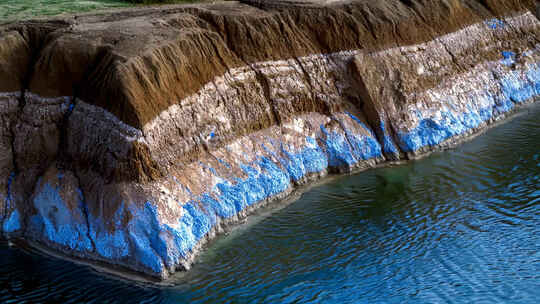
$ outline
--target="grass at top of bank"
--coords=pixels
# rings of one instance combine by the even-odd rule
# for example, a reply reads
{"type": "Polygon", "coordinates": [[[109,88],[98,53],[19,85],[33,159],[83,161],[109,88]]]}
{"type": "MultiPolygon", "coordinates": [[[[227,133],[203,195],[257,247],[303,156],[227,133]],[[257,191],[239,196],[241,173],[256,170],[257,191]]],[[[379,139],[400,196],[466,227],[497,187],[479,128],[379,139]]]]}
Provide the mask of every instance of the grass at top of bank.
{"type": "MultiPolygon", "coordinates": [[[[143,4],[136,4],[137,1],[127,0],[0,0],[0,23],[12,21],[60,15],[101,10],[112,8],[127,7],[131,7],[143,4]]],[[[144,4],[159,3],[184,3],[197,2],[192,0],[141,0],[144,4]]]]}

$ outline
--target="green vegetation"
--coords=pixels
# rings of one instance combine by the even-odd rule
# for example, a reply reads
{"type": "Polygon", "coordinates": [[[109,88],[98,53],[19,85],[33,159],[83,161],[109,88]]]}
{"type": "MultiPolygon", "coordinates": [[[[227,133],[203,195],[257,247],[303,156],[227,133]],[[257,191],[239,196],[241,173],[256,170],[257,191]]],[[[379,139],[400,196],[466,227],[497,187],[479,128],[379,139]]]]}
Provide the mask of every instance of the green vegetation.
{"type": "Polygon", "coordinates": [[[0,22],[14,20],[27,19],[42,16],[49,16],[67,13],[83,12],[109,8],[130,6],[131,4],[122,0],[0,0],[0,22]]]}
{"type": "Polygon", "coordinates": [[[0,23],[9,21],[64,14],[83,12],[112,8],[133,6],[138,4],[165,3],[195,2],[191,0],[103,0],[0,0],[0,23]]]}
{"type": "Polygon", "coordinates": [[[125,1],[138,4],[165,4],[184,3],[203,2],[206,0],[125,0],[125,1]]]}
{"type": "Polygon", "coordinates": [[[141,3],[145,4],[158,3],[169,3],[172,1],[168,0],[125,0],[134,3],[141,3]]]}

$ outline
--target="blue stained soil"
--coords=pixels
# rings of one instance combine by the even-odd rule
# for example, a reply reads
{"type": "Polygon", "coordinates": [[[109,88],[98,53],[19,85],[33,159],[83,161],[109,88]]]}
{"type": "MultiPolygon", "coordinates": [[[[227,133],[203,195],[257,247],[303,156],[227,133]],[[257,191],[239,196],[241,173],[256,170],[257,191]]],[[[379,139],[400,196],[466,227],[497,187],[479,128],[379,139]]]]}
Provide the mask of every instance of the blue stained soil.
{"type": "MultiPolygon", "coordinates": [[[[43,231],[43,235],[51,242],[61,245],[76,251],[92,251],[93,247],[88,235],[88,227],[83,212],[84,206],[84,202],[81,195],[78,196],[78,208],[68,209],[67,204],[61,196],[59,192],[59,187],[54,187],[46,182],[33,200],[37,214],[30,217],[29,225],[28,229],[32,231],[43,231]]],[[[43,183],[38,180],[38,184],[43,183]]]]}
{"type": "MultiPolygon", "coordinates": [[[[49,242],[80,252],[95,252],[107,260],[119,260],[132,255],[143,267],[155,273],[160,273],[167,268],[172,268],[188,256],[197,245],[218,223],[220,219],[230,219],[252,205],[285,192],[295,183],[307,175],[329,169],[347,169],[367,160],[381,159],[384,153],[396,155],[397,149],[383,122],[378,126],[383,136],[382,146],[376,139],[374,132],[352,113],[346,113],[356,127],[345,127],[351,125],[335,119],[340,129],[329,129],[321,124],[319,140],[310,137],[306,138],[304,147],[295,150],[278,141],[263,147],[267,156],[261,154],[253,162],[240,165],[247,177],[221,181],[213,189],[187,202],[177,202],[185,211],[177,223],[170,225],[161,223],[152,202],[147,202],[139,210],[129,203],[129,210],[124,210],[123,203],[115,215],[114,229],[110,229],[110,223],[104,223],[87,212],[82,193],[78,197],[77,209],[73,211],[68,210],[57,189],[48,184],[43,185],[41,192],[33,199],[38,213],[30,218],[29,231],[42,231],[49,242]],[[131,213],[131,219],[126,225],[123,221],[126,212],[131,213]]],[[[490,119],[513,109],[516,105],[540,94],[540,68],[535,64],[525,75],[515,72],[507,73],[506,77],[500,80],[504,98],[499,100],[487,92],[483,98],[487,100],[485,108],[475,109],[471,107],[464,113],[449,111],[441,112],[441,119],[436,121],[429,118],[421,119],[418,126],[408,133],[398,133],[399,145],[403,152],[413,152],[427,146],[435,146],[454,136],[460,135],[483,124],[490,119]]],[[[3,230],[9,234],[21,228],[19,211],[15,209],[3,222],[3,230]]],[[[219,177],[214,168],[201,164],[212,174],[219,177]]],[[[63,182],[60,175],[59,183],[63,182]]]]}
{"type": "MultiPolygon", "coordinates": [[[[497,98],[486,92],[482,97],[488,100],[489,106],[478,109],[469,109],[463,113],[458,113],[451,111],[445,111],[441,112],[442,119],[436,120],[429,118],[423,118],[421,113],[418,113],[420,120],[419,125],[409,132],[398,134],[400,148],[406,152],[413,152],[427,146],[433,147],[454,136],[460,135],[472,129],[475,129],[495,116],[498,116],[512,110],[515,106],[540,95],[540,68],[537,64],[533,64],[527,72],[524,78],[522,72],[514,71],[509,72],[500,80],[503,96],[502,98],[497,98]]],[[[515,54],[511,52],[505,52],[509,59],[515,58],[515,54]]]]}

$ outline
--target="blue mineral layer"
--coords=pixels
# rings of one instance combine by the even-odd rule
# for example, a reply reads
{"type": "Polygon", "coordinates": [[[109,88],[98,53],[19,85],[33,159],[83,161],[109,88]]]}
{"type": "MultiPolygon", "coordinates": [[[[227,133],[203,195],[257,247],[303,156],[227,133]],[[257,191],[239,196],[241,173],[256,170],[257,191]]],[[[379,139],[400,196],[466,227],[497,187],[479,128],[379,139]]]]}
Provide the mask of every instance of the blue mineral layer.
{"type": "Polygon", "coordinates": [[[146,203],[143,211],[130,222],[131,235],[136,238],[135,256],[148,267],[157,271],[164,266],[171,267],[187,257],[204,236],[216,225],[219,218],[226,219],[233,217],[246,208],[264,200],[284,192],[290,187],[292,181],[297,181],[308,174],[322,171],[331,166],[353,165],[359,161],[377,157],[381,157],[381,147],[375,139],[369,136],[354,134],[348,130],[343,134],[327,130],[321,126],[323,134],[322,145],[318,144],[316,138],[306,137],[306,147],[293,153],[280,144],[273,152],[271,147],[265,146],[264,151],[272,155],[273,160],[265,156],[261,156],[253,163],[240,165],[247,177],[224,182],[217,184],[213,192],[203,194],[186,203],[178,202],[185,212],[176,225],[160,224],[155,218],[156,211],[154,205],[150,202],[146,203]]]}
{"type": "Polygon", "coordinates": [[[7,233],[11,233],[21,229],[21,220],[20,215],[18,210],[14,210],[11,214],[4,222],[2,227],[4,232],[7,233]]]}
{"type": "Polygon", "coordinates": [[[460,135],[470,130],[478,127],[492,118],[505,113],[513,109],[517,105],[536,96],[540,95],[540,66],[536,64],[529,69],[524,78],[521,71],[514,71],[510,72],[503,78],[499,80],[502,89],[503,97],[496,97],[488,93],[480,97],[487,99],[489,106],[477,109],[469,108],[467,113],[456,113],[452,111],[447,111],[441,112],[441,119],[435,120],[428,118],[421,119],[417,127],[408,132],[398,134],[400,148],[406,152],[413,152],[427,146],[433,147],[454,136],[460,135]]]}
{"type": "MultiPolygon", "coordinates": [[[[77,208],[70,209],[60,194],[60,186],[53,187],[46,181],[41,190],[35,197],[33,201],[37,214],[30,217],[28,230],[38,235],[41,233],[47,239],[52,242],[66,247],[75,251],[84,252],[93,250],[92,244],[88,236],[88,227],[86,221],[86,216],[83,211],[85,210],[84,202],[79,192],[77,196],[77,208]]],[[[41,178],[38,184],[42,183],[41,178]]]]}

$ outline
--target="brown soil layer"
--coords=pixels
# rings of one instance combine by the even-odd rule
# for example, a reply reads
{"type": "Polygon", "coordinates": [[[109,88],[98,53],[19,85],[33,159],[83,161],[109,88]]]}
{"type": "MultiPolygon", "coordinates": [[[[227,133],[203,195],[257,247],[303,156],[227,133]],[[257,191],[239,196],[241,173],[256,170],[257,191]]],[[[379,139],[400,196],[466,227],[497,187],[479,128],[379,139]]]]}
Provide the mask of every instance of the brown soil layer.
{"type": "Polygon", "coordinates": [[[526,10],[534,11],[535,0],[418,0],[296,1],[248,1],[223,3],[141,8],[114,11],[104,14],[87,14],[50,21],[22,22],[0,26],[0,92],[26,90],[44,97],[75,96],[87,102],[104,108],[129,125],[140,128],[169,106],[196,92],[215,77],[232,68],[263,61],[297,57],[321,53],[332,53],[344,50],[374,50],[423,42],[494,16],[509,15],[526,10]]]}

